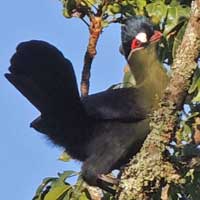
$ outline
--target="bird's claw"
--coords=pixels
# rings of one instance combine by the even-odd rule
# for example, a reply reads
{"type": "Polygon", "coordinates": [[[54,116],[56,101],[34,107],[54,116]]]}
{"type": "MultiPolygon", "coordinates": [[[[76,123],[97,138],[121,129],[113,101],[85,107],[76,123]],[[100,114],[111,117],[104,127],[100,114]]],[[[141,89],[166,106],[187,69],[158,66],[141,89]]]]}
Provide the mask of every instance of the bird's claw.
{"type": "Polygon", "coordinates": [[[116,178],[111,177],[107,175],[101,174],[99,174],[98,177],[98,186],[102,189],[114,195],[116,191],[114,187],[115,186],[117,186],[119,182],[120,181],[116,178]]]}

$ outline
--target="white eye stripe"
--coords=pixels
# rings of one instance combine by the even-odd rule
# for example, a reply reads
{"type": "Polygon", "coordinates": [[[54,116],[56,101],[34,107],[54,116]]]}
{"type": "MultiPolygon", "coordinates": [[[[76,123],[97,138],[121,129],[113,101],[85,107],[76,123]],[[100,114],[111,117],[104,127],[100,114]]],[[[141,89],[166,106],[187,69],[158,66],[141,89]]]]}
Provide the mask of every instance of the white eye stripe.
{"type": "Polygon", "coordinates": [[[141,32],[137,34],[135,38],[141,42],[144,43],[148,42],[147,41],[147,37],[146,33],[142,32],[141,32]]]}

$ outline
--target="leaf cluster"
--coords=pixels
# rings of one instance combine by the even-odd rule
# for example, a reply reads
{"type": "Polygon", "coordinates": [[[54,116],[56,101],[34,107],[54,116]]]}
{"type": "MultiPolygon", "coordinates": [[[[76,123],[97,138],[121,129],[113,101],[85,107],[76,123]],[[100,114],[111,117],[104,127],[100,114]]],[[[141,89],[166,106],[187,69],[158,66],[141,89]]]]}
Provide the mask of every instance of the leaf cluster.
{"type": "Polygon", "coordinates": [[[72,185],[67,182],[67,178],[68,179],[79,174],[78,173],[73,171],[66,171],[62,173],[58,173],[58,177],[55,177],[45,178],[42,183],[38,188],[34,197],[33,200],[86,200],[91,199],[90,193],[88,192],[87,187],[86,187],[84,182],[79,177],[75,185],[72,185]]]}

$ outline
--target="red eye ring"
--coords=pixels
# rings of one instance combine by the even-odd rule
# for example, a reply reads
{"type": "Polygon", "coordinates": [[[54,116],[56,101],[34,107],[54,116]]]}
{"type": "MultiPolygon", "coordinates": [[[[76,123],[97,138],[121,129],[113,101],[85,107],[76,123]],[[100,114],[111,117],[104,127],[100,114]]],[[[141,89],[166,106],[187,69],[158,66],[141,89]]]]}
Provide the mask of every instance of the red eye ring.
{"type": "Polygon", "coordinates": [[[135,38],[132,40],[131,47],[131,49],[135,49],[141,47],[142,45],[142,43],[138,40],[135,38]]]}

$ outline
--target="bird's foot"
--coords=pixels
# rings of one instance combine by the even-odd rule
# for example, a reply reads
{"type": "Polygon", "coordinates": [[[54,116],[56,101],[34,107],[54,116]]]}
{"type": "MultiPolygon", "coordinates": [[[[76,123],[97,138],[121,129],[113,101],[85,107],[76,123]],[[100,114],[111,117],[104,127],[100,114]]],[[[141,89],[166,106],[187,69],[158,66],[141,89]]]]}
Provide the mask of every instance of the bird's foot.
{"type": "Polygon", "coordinates": [[[99,187],[104,190],[112,194],[113,195],[115,195],[116,189],[116,187],[119,183],[119,179],[111,177],[112,176],[101,174],[99,174],[98,177],[97,183],[98,187],[99,187]]]}

